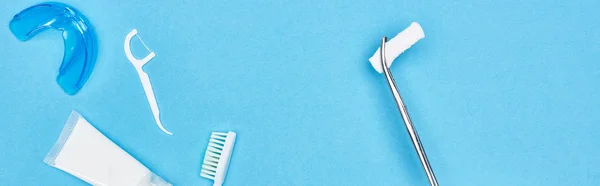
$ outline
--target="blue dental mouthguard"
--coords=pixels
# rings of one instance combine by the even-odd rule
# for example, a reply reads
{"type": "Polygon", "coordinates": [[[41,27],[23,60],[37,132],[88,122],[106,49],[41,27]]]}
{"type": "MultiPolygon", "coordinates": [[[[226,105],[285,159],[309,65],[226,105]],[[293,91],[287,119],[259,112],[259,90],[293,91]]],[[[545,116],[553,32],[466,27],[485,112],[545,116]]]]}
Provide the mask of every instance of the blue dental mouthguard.
{"type": "Polygon", "coordinates": [[[62,32],[64,43],[64,54],[57,78],[57,82],[64,92],[70,95],[76,94],[86,82],[94,67],[97,54],[97,46],[96,37],[86,18],[79,12],[72,7],[63,3],[53,2],[47,2],[32,6],[22,11],[14,16],[9,25],[11,32],[21,41],[26,41],[30,39],[38,33],[48,28],[52,28],[62,32]]]}

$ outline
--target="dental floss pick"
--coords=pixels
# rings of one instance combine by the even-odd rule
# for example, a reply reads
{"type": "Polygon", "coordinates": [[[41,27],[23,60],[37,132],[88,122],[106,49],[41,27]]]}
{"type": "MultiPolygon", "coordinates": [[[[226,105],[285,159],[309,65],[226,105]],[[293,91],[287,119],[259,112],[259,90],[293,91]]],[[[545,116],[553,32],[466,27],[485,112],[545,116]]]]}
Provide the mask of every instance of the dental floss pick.
{"type": "Polygon", "coordinates": [[[130,62],[135,68],[137,72],[144,89],[145,93],[156,123],[159,128],[164,132],[169,135],[173,135],[173,133],[169,131],[164,128],[160,119],[160,113],[152,87],[150,80],[146,72],[143,71],[143,66],[155,57],[157,55],[153,51],[148,48],[140,37],[139,37],[137,29],[133,29],[132,31],[128,33],[125,39],[124,44],[124,50],[127,58],[130,62]],[[131,51],[130,44],[131,40],[135,35],[140,40],[142,44],[150,53],[145,57],[141,60],[134,57],[131,51]]]}

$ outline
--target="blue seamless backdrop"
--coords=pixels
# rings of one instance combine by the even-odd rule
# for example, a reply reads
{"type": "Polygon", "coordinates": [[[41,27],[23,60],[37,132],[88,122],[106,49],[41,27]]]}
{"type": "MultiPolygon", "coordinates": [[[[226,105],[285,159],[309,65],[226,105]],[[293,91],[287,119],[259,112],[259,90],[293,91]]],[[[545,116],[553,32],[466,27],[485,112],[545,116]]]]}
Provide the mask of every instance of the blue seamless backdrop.
{"type": "MultiPolygon", "coordinates": [[[[547,186],[596,185],[600,182],[599,130],[600,76],[600,1],[587,0],[575,1],[510,0],[484,1],[316,0],[292,1],[287,0],[129,1],[98,1],[64,0],[86,15],[97,33],[99,45],[97,64],[87,83],[76,96],[67,96],[54,81],[63,53],[63,44],[59,31],[47,31],[26,42],[20,42],[9,32],[8,23],[14,14],[41,1],[29,0],[14,1],[4,0],[0,2],[0,128],[0,185],[86,185],[83,181],[44,164],[42,160],[57,138],[71,110],[77,110],[108,137],[160,176],[176,185],[211,185],[211,181],[198,176],[210,132],[231,130],[239,133],[225,185],[357,185],[428,185],[383,77],[370,67],[367,59],[376,51],[382,35],[393,36],[416,20],[423,26],[426,37],[395,60],[392,70],[441,185],[474,186],[543,185],[547,186]],[[135,70],[125,57],[122,44],[126,34],[134,28],[157,56],[144,67],[153,84],[165,127],[175,136],[164,135],[156,126],[135,70]]],[[[134,41],[135,55],[146,55],[139,42],[134,41]]]]}

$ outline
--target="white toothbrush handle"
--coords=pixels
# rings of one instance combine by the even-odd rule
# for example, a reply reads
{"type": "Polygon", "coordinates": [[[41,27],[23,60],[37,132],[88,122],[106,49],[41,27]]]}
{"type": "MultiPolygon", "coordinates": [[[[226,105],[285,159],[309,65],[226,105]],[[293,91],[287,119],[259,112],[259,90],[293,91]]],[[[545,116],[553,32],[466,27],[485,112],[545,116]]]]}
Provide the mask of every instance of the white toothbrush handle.
{"type": "Polygon", "coordinates": [[[170,135],[174,134],[165,129],[162,124],[160,120],[159,110],[155,97],[152,87],[151,83],[148,76],[142,69],[138,70],[138,74],[140,78],[142,84],[148,101],[152,111],[156,123],[161,130],[166,133],[170,135]]]}

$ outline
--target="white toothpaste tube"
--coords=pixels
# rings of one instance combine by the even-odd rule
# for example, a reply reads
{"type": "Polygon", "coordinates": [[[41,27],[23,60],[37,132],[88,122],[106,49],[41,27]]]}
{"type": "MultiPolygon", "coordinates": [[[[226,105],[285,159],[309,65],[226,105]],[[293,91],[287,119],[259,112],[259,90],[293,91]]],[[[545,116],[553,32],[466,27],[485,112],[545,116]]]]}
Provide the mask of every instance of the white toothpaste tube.
{"type": "Polygon", "coordinates": [[[84,118],[74,110],[69,117],[57,141],[44,160],[45,163],[66,172],[83,180],[92,185],[111,186],[172,186],[167,182],[152,172],[133,157],[114,143],[95,128],[84,118]]]}

